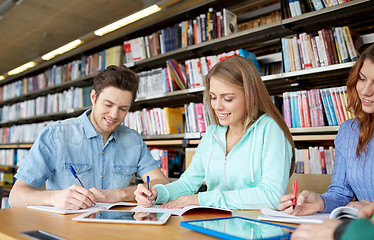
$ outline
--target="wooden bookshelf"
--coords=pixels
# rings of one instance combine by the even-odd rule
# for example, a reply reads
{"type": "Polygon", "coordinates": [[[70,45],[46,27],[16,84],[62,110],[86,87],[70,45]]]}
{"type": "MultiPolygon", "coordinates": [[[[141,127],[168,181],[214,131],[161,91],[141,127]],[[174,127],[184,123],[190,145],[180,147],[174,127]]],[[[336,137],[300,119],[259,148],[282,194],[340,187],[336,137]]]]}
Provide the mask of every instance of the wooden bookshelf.
{"type": "MultiPolygon", "coordinates": [[[[350,24],[366,34],[370,32],[373,21],[371,17],[374,7],[372,0],[355,0],[320,10],[303,14],[299,16],[281,20],[255,28],[249,29],[223,37],[178,49],[134,63],[128,66],[136,72],[153,69],[164,66],[167,59],[173,58],[180,62],[189,59],[221,53],[240,48],[244,48],[260,53],[258,60],[270,58],[275,62],[279,62],[283,59],[280,50],[280,38],[303,32],[313,32],[322,28],[330,28],[336,25],[342,26],[350,24]],[[261,54],[268,51],[272,53],[261,54]],[[367,24],[366,28],[361,26],[367,24]]],[[[186,19],[190,19],[205,11],[210,7],[219,8],[237,7],[246,4],[260,5],[266,1],[260,0],[243,2],[238,1],[208,0],[193,0],[191,1],[176,1],[175,5],[155,15],[109,34],[49,61],[43,63],[21,74],[10,77],[0,82],[0,86],[41,73],[55,65],[61,65],[115,45],[121,45],[123,41],[148,34],[186,19]]],[[[309,89],[315,87],[315,83],[335,86],[336,82],[330,82],[330,78],[342,77],[339,83],[343,82],[354,62],[338,64],[285,73],[273,74],[261,77],[271,93],[278,94],[291,89],[309,89]]],[[[202,94],[205,87],[199,87],[139,98],[135,102],[131,111],[156,106],[180,106],[191,101],[202,101],[202,94]]],[[[0,107],[13,104],[62,91],[74,87],[91,86],[93,78],[98,74],[94,73],[90,75],[11,98],[0,102],[0,107]]],[[[311,142],[317,145],[322,142],[327,142],[332,145],[339,127],[302,128],[290,128],[295,143],[311,142]]],[[[148,146],[197,146],[203,134],[197,133],[180,134],[151,136],[144,136],[143,139],[148,146]]],[[[58,120],[77,116],[84,112],[88,107],[55,113],[51,113],[25,118],[0,123],[0,128],[16,125],[58,120]]],[[[10,143],[8,144],[0,144],[0,149],[31,148],[33,143],[10,143]]],[[[279,4],[270,8],[274,10],[279,8],[279,4]]],[[[263,10],[255,12],[262,15],[263,10]]]]}

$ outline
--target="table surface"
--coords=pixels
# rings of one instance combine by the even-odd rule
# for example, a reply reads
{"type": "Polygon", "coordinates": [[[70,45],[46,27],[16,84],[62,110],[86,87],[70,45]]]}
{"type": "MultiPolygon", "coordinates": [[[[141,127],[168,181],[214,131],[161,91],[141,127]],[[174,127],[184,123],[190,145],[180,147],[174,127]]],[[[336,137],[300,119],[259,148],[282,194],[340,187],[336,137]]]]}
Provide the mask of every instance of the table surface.
{"type": "MultiPolygon", "coordinates": [[[[33,209],[23,208],[12,208],[10,209],[0,209],[0,239],[5,240],[12,239],[22,239],[29,240],[31,239],[19,233],[26,231],[42,230],[66,239],[131,239],[135,239],[139,240],[144,239],[214,239],[213,237],[190,230],[179,225],[181,221],[222,217],[235,216],[240,216],[255,219],[262,214],[257,210],[234,210],[232,214],[226,212],[210,210],[192,210],[181,216],[171,216],[167,222],[163,225],[124,224],[100,223],[83,223],[70,220],[79,214],[62,215],[33,209]]],[[[130,210],[132,207],[116,207],[115,209],[130,210]]]]}

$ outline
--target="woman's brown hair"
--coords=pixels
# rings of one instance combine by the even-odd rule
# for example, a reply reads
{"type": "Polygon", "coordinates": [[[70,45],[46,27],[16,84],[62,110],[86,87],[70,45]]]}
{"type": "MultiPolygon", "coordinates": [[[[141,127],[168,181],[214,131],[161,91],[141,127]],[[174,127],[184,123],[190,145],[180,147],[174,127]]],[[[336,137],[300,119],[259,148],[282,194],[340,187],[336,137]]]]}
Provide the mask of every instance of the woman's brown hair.
{"type": "MultiPolygon", "coordinates": [[[[205,89],[204,94],[204,101],[209,108],[210,112],[214,112],[210,104],[210,96],[209,92],[210,86],[210,80],[212,76],[232,86],[243,89],[245,95],[247,112],[246,118],[244,123],[245,129],[246,129],[264,113],[268,114],[278,125],[284,133],[292,147],[293,151],[293,155],[290,172],[290,176],[292,175],[295,163],[294,144],[291,133],[282,116],[272,101],[258,71],[252,62],[244,57],[234,56],[216,64],[208,74],[204,78],[205,89]]],[[[218,117],[212,113],[212,118],[214,124],[219,125],[218,117]]]]}
{"type": "Polygon", "coordinates": [[[372,45],[368,48],[367,48],[354,65],[351,70],[349,76],[347,80],[347,86],[348,102],[347,106],[349,111],[355,115],[354,122],[353,120],[352,125],[357,119],[359,128],[359,137],[356,152],[357,157],[362,152],[364,152],[366,157],[366,147],[372,138],[373,137],[374,123],[373,114],[367,113],[362,110],[362,104],[357,91],[356,87],[357,83],[360,78],[360,71],[365,61],[370,61],[374,64],[374,45],[372,45]]]}

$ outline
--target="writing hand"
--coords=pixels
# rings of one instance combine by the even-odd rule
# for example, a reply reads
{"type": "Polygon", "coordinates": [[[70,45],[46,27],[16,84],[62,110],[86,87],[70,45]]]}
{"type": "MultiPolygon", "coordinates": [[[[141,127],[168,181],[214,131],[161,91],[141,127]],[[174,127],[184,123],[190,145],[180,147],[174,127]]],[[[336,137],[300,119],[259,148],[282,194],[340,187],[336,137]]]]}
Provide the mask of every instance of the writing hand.
{"type": "Polygon", "coordinates": [[[281,196],[280,199],[281,203],[277,206],[279,210],[284,210],[286,214],[287,213],[293,215],[310,215],[321,211],[325,208],[323,199],[316,193],[315,193],[311,191],[304,190],[302,193],[298,194],[297,198],[297,202],[294,210],[292,206],[292,201],[295,197],[293,194],[289,194],[281,196]]]}
{"type": "Polygon", "coordinates": [[[63,209],[74,210],[85,209],[93,205],[97,200],[93,193],[89,191],[89,190],[77,185],[73,185],[67,189],[55,191],[53,195],[52,196],[53,205],[58,208],[63,209]]]}
{"type": "Polygon", "coordinates": [[[151,188],[149,191],[147,188],[144,184],[139,184],[138,183],[137,188],[134,193],[135,195],[135,199],[140,207],[151,207],[154,203],[158,193],[156,188],[151,188]],[[149,202],[148,200],[149,197],[149,202]]]}

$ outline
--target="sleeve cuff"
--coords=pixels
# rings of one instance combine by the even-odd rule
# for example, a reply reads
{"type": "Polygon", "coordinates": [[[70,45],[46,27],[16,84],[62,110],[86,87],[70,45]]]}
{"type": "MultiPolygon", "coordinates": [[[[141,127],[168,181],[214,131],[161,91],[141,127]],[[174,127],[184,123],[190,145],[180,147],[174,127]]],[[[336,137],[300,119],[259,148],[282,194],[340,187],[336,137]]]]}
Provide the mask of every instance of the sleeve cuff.
{"type": "Polygon", "coordinates": [[[154,186],[157,190],[157,197],[155,203],[156,204],[163,204],[167,202],[168,202],[169,198],[170,198],[169,196],[169,192],[166,190],[165,185],[159,184],[158,184],[154,186]]]}

